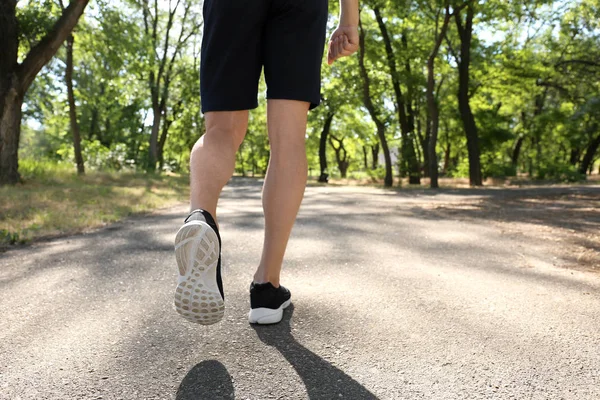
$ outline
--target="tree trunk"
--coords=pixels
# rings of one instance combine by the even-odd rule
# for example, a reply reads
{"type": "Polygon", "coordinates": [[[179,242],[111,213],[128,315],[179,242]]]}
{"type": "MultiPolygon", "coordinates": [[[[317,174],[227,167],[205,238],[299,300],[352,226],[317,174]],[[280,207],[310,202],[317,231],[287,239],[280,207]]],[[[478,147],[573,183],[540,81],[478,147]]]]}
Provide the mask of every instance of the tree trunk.
{"type": "Polygon", "coordinates": [[[326,148],[331,125],[332,121],[334,117],[334,112],[330,111],[327,115],[321,134],[320,139],[319,155],[320,165],[320,174],[318,182],[324,183],[328,183],[328,168],[326,152],[326,148]]]}
{"type": "MultiPolygon", "coordinates": [[[[97,103],[93,107],[90,125],[90,131],[88,136],[90,140],[95,138],[102,144],[107,147],[111,147],[111,140],[103,135],[99,122],[100,114],[97,103]]],[[[101,83],[99,93],[100,96],[104,96],[106,88],[104,83],[101,83]]]]}
{"type": "Polygon", "coordinates": [[[372,163],[372,170],[376,170],[378,168],[379,160],[379,143],[378,143],[372,146],[371,145],[372,163]]]}
{"type": "Polygon", "coordinates": [[[162,171],[164,166],[164,148],[168,134],[172,121],[167,120],[165,116],[165,120],[163,122],[162,131],[157,147],[157,158],[159,166],[159,170],[162,171]]]}
{"type": "MultiPolygon", "coordinates": [[[[105,132],[108,133],[111,131],[111,121],[109,117],[106,117],[104,127],[105,125],[105,132]]],[[[102,141],[101,143],[103,143],[102,141]]]]}
{"type": "Polygon", "coordinates": [[[581,154],[581,149],[577,148],[572,148],[570,152],[569,163],[570,165],[574,166],[578,164],[580,160],[581,154]]]}
{"type": "Polygon", "coordinates": [[[474,14],[473,5],[469,4],[466,9],[467,11],[466,22],[463,27],[461,13],[456,13],[455,18],[461,42],[460,51],[460,59],[458,63],[459,77],[459,84],[458,97],[459,109],[467,140],[467,144],[469,163],[470,184],[473,186],[482,186],[482,177],[480,159],[480,152],[477,128],[470,104],[470,96],[469,92],[470,82],[470,70],[471,48],[474,14]]]}
{"type": "Polygon", "coordinates": [[[18,152],[20,136],[21,118],[21,109],[23,101],[23,97],[19,96],[16,89],[11,88],[8,92],[0,94],[0,100],[3,104],[0,122],[0,185],[7,184],[17,184],[20,180],[20,176],[18,170],[18,152]]]}
{"type": "MultiPolygon", "coordinates": [[[[407,82],[408,92],[407,98],[405,102],[407,111],[408,123],[408,133],[406,136],[406,141],[403,141],[403,146],[406,156],[406,163],[409,176],[409,184],[420,185],[421,171],[416,149],[415,149],[417,145],[415,137],[415,113],[413,107],[413,86],[411,80],[411,70],[410,59],[406,56],[405,68],[408,78],[407,82]]],[[[407,35],[406,30],[402,35],[402,41],[404,49],[408,52],[407,35]]]]}
{"type": "Polygon", "coordinates": [[[345,147],[343,143],[343,137],[339,139],[332,135],[330,135],[329,140],[331,147],[334,149],[337,163],[341,174],[341,177],[345,179],[347,176],[347,172],[349,165],[349,161],[345,147]],[[336,147],[333,140],[338,141],[338,147],[336,147]]]}
{"type": "Polygon", "coordinates": [[[153,121],[151,133],[149,141],[148,166],[148,171],[155,171],[156,169],[158,158],[158,141],[161,119],[162,121],[162,114],[161,110],[157,107],[153,107],[153,121]]]}
{"type": "Polygon", "coordinates": [[[349,162],[347,161],[343,161],[343,162],[339,164],[339,165],[341,176],[344,179],[348,178],[347,177],[347,171],[349,166],[349,162]]]}
{"type": "MultiPolygon", "coordinates": [[[[429,178],[429,172],[428,149],[428,145],[430,136],[431,136],[429,119],[430,119],[428,111],[427,112],[425,126],[425,135],[423,135],[423,124],[422,119],[419,115],[417,122],[416,134],[419,144],[420,149],[419,152],[421,159],[421,167],[424,177],[429,178]]],[[[415,114],[420,115],[420,110],[417,110],[415,114]]]]}
{"type": "Polygon", "coordinates": [[[360,50],[359,55],[359,67],[363,82],[363,101],[367,109],[377,128],[377,133],[384,154],[385,162],[385,170],[384,187],[390,187],[393,185],[393,175],[391,158],[386,136],[385,133],[385,126],[374,106],[370,93],[370,82],[364,60],[365,54],[365,39],[364,30],[362,29],[362,25],[359,21],[360,32],[359,39],[360,50]]]}
{"type": "Polygon", "coordinates": [[[451,144],[452,143],[448,142],[445,150],[444,159],[443,171],[444,175],[446,175],[450,165],[451,145],[451,144]]]}
{"type": "MultiPolygon", "coordinates": [[[[586,174],[588,170],[592,168],[594,157],[596,153],[600,147],[600,135],[598,135],[590,144],[588,147],[580,165],[580,171],[582,174],[586,174]]],[[[596,128],[597,130],[597,125],[596,128]]]]}
{"type": "Polygon", "coordinates": [[[23,99],[23,95],[19,89],[19,78],[17,72],[18,64],[17,60],[18,48],[18,24],[16,16],[16,1],[8,1],[1,0],[0,5],[0,123],[0,185],[11,183],[17,183],[20,179],[18,171],[18,153],[21,117],[21,107],[23,99]]]}
{"type": "MultiPolygon", "coordinates": [[[[406,100],[401,90],[399,75],[396,66],[396,60],[388,31],[381,15],[379,7],[374,7],[373,9],[385,44],[386,54],[396,100],[395,104],[402,133],[402,143],[401,152],[402,158],[400,171],[402,176],[406,171],[409,175],[409,180],[411,184],[416,183],[420,183],[420,171],[416,157],[413,138],[414,130],[414,117],[412,114],[411,99],[406,100]]],[[[411,66],[407,65],[408,73],[411,66]]]]}
{"type": "Polygon", "coordinates": [[[451,16],[449,6],[446,6],[444,20],[442,24],[441,31],[438,36],[436,19],[436,30],[435,34],[437,35],[433,49],[429,56],[427,64],[428,75],[427,90],[427,98],[430,122],[430,134],[428,142],[428,167],[430,179],[430,188],[438,188],[439,184],[438,180],[439,176],[437,152],[436,150],[438,138],[439,126],[439,109],[435,93],[435,60],[442,42],[446,35],[451,16]]]}
{"type": "Polygon", "coordinates": [[[542,114],[545,104],[549,89],[550,88],[546,87],[543,93],[536,95],[535,100],[535,105],[533,114],[533,118],[528,121],[526,117],[526,113],[523,111],[521,114],[522,123],[525,132],[518,138],[513,148],[512,159],[512,165],[517,169],[519,159],[526,136],[528,133],[531,134],[531,127],[535,122],[535,118],[542,114]]]}
{"type": "Polygon", "coordinates": [[[100,136],[97,136],[98,122],[98,117],[99,111],[97,107],[95,106],[92,110],[90,124],[89,133],[88,137],[91,141],[95,136],[100,142],[101,140],[100,136]]]}
{"type": "Polygon", "coordinates": [[[368,152],[366,146],[363,145],[362,147],[363,153],[363,158],[365,171],[369,170],[368,169],[368,152]]]}
{"type": "Polygon", "coordinates": [[[159,167],[162,172],[164,165],[164,149],[168,135],[169,130],[173,123],[175,119],[179,114],[184,103],[180,100],[176,105],[174,105],[171,111],[171,116],[169,117],[166,109],[163,113],[164,119],[162,132],[157,144],[157,159],[159,163],[159,167]]]}
{"type": "Polygon", "coordinates": [[[520,136],[515,143],[513,149],[511,158],[513,167],[517,168],[518,164],[518,161],[522,147],[524,140],[524,136],[520,136]]]}
{"type": "Polygon", "coordinates": [[[18,64],[18,22],[16,16],[16,1],[1,0],[0,5],[0,67],[0,185],[17,183],[20,179],[18,171],[18,151],[20,138],[21,116],[21,108],[25,94],[39,72],[55,54],[77,23],[89,0],[72,0],[52,28],[29,52],[22,63],[18,64]]]}
{"type": "Polygon", "coordinates": [[[70,122],[73,139],[74,151],[78,174],[81,175],[85,174],[84,160],[83,159],[81,145],[81,137],[79,125],[77,119],[77,115],[73,85],[73,54],[74,36],[70,34],[66,41],[67,47],[66,75],[65,75],[68,92],[68,98],[70,122]]]}

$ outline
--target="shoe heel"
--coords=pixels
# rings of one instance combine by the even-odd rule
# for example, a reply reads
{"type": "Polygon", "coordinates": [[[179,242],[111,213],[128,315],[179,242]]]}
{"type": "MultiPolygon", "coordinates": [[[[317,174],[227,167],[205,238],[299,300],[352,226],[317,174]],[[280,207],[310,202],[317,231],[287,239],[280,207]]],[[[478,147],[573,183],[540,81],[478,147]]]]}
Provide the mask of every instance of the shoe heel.
{"type": "Polygon", "coordinates": [[[278,323],[282,320],[283,314],[283,308],[276,309],[262,308],[258,308],[250,310],[248,317],[249,323],[254,324],[274,324],[278,323]]]}

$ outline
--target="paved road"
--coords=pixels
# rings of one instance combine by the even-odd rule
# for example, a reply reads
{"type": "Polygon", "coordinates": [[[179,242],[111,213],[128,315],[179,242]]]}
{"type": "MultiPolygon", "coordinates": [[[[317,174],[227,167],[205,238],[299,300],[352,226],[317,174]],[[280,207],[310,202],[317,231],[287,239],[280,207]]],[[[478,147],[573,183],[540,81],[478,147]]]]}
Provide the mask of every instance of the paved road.
{"type": "MultiPolygon", "coordinates": [[[[261,232],[260,187],[240,180],[225,190],[221,212],[224,261],[230,267],[225,279],[227,309],[224,322],[209,328],[193,325],[179,318],[171,309],[172,293],[176,277],[172,241],[186,207],[182,206],[151,216],[135,218],[91,234],[56,240],[0,255],[0,399],[505,399],[600,399],[600,274],[563,268],[568,263],[556,242],[517,235],[487,221],[430,213],[422,204],[459,204],[474,196],[490,196],[490,191],[444,192],[433,197],[424,191],[390,192],[373,189],[309,187],[287,256],[284,281],[293,293],[294,304],[279,326],[253,328],[246,323],[248,285],[260,254],[261,232]]],[[[492,196],[520,196],[518,191],[495,191],[492,196]]],[[[581,189],[587,193],[600,196],[600,188],[581,189]]],[[[587,226],[600,227],[597,219],[587,226]]]]}

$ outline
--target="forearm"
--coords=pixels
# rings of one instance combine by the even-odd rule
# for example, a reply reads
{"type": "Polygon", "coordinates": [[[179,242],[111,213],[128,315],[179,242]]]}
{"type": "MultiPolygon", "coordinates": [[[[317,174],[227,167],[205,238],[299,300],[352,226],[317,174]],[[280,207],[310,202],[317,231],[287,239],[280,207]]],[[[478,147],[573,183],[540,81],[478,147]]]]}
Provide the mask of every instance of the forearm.
{"type": "Polygon", "coordinates": [[[339,26],[358,26],[359,22],[359,11],[358,0],[340,0],[340,9],[341,9],[339,26]]]}

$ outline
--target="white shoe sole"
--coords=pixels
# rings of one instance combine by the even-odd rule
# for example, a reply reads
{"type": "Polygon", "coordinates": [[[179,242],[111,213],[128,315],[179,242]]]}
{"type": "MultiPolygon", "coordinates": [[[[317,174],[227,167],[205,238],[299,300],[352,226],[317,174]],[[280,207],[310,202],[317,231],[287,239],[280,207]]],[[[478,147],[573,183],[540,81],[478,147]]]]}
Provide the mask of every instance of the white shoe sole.
{"type": "Polygon", "coordinates": [[[278,323],[282,320],[283,314],[283,310],[288,307],[291,303],[291,299],[285,302],[277,309],[261,308],[253,309],[249,312],[248,317],[249,323],[254,324],[273,324],[278,323]]]}
{"type": "Polygon", "coordinates": [[[220,293],[217,283],[217,267],[220,251],[219,241],[215,232],[206,222],[196,220],[188,222],[178,230],[175,241],[175,251],[179,274],[178,284],[175,293],[174,305],[177,312],[188,321],[205,325],[210,325],[218,322],[224,317],[224,301],[220,293]]]}

